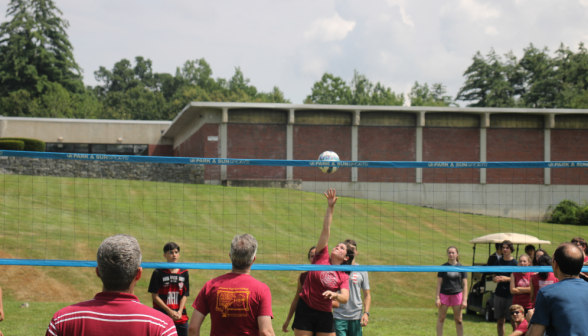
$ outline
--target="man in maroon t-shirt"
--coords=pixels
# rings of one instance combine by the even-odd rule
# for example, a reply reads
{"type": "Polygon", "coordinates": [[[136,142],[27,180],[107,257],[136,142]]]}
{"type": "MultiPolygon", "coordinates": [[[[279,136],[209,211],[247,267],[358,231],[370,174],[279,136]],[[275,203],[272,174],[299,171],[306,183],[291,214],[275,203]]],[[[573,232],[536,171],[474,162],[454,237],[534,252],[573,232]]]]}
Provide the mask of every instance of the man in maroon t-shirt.
{"type": "Polygon", "coordinates": [[[63,308],[54,315],[49,325],[46,336],[96,336],[113,335],[136,336],[172,336],[177,335],[174,323],[170,317],[150,307],[141,304],[134,294],[135,285],[142,275],[141,260],[141,250],[136,239],[127,235],[117,235],[105,239],[98,248],[96,273],[103,283],[102,292],[97,294],[94,299],[63,308]]]}
{"type": "Polygon", "coordinates": [[[189,336],[199,336],[202,323],[207,315],[211,314],[211,336],[240,335],[252,335],[275,336],[271,321],[273,317],[271,303],[271,292],[267,285],[253,278],[250,274],[251,266],[256,258],[257,242],[251,234],[235,235],[232,241],[230,256],[232,264],[232,272],[208,281],[203,287],[193,303],[194,310],[189,328],[189,336]]]}

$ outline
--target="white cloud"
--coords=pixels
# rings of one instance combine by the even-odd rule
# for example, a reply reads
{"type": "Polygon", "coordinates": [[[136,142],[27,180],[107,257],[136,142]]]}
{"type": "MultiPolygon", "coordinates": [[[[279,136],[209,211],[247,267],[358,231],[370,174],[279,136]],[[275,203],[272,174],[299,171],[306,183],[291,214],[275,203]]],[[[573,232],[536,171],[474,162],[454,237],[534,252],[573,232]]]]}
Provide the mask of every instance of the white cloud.
{"type": "Polygon", "coordinates": [[[410,16],[410,15],[407,14],[404,6],[400,6],[400,12],[402,20],[403,23],[413,28],[415,27],[415,25],[410,16]]]}
{"type": "Polygon", "coordinates": [[[579,0],[579,2],[582,6],[587,7],[588,7],[588,0],[579,0]]]}
{"type": "Polygon", "coordinates": [[[304,33],[305,38],[311,40],[317,39],[325,42],[332,41],[338,41],[342,40],[353,30],[357,23],[353,21],[347,21],[340,17],[338,13],[336,13],[330,18],[324,18],[316,20],[313,22],[309,30],[304,33]]]}
{"type": "Polygon", "coordinates": [[[500,12],[496,9],[491,7],[490,3],[483,4],[479,1],[473,0],[460,0],[460,7],[464,9],[468,14],[467,18],[473,21],[484,19],[488,19],[497,18],[500,16],[500,12]]]}
{"type": "Polygon", "coordinates": [[[498,33],[497,29],[493,26],[487,26],[484,31],[487,35],[493,36],[498,35],[498,33]]]}

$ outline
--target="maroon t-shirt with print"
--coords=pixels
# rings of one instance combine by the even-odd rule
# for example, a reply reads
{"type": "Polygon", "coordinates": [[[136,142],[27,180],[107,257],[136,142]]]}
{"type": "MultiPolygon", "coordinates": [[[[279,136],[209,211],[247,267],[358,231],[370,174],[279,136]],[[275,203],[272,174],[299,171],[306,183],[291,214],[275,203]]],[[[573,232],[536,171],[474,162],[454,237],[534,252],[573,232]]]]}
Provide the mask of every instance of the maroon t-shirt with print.
{"type": "MultiPolygon", "coordinates": [[[[309,271],[306,281],[304,281],[303,287],[300,296],[308,306],[316,310],[328,312],[332,312],[332,300],[325,298],[322,294],[326,291],[331,291],[336,292],[342,289],[349,289],[348,274],[338,271],[309,271]]],[[[330,257],[327,246],[317,253],[313,259],[312,264],[323,265],[331,265],[330,257]]]]}

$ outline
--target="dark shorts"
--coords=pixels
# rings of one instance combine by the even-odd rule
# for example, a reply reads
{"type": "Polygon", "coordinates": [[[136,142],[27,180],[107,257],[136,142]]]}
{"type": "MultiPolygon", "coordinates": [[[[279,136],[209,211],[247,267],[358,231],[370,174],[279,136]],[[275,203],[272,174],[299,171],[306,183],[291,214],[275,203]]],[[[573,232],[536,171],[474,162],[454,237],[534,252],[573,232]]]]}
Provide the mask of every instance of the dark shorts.
{"type": "Polygon", "coordinates": [[[188,331],[189,323],[185,322],[187,323],[179,324],[175,324],[176,329],[177,333],[178,336],[188,336],[188,331]]]}
{"type": "Polygon", "coordinates": [[[313,309],[306,304],[302,298],[299,298],[292,327],[294,329],[324,333],[334,333],[335,329],[334,320],[332,312],[326,312],[313,309]]]}

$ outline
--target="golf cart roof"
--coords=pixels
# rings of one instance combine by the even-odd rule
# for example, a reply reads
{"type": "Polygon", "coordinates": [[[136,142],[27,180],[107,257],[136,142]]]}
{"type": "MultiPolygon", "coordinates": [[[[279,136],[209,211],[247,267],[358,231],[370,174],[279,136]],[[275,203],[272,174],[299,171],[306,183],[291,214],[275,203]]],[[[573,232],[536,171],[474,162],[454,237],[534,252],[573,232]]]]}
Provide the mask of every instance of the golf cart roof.
{"type": "Polygon", "coordinates": [[[476,238],[470,241],[470,243],[477,244],[484,244],[501,243],[505,240],[510,240],[514,244],[551,244],[551,242],[546,240],[541,240],[536,237],[528,235],[515,233],[495,233],[476,238]]]}

